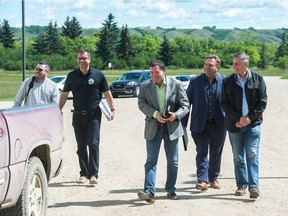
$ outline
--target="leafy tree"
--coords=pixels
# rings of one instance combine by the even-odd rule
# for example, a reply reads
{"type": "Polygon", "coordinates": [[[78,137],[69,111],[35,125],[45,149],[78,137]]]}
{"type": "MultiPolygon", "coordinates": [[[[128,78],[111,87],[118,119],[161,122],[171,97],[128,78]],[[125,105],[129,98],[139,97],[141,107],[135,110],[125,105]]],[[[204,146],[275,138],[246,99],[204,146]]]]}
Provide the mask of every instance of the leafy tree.
{"type": "Polygon", "coordinates": [[[106,64],[110,62],[113,57],[116,56],[117,48],[116,50],[117,45],[119,32],[119,28],[117,26],[117,22],[114,21],[114,16],[110,13],[107,20],[104,20],[103,26],[99,34],[99,40],[96,44],[97,49],[96,51],[96,55],[100,57],[106,64]]]}
{"type": "Polygon", "coordinates": [[[282,38],[280,46],[279,46],[275,55],[276,56],[276,60],[277,60],[281,57],[285,57],[283,56],[288,55],[288,47],[286,39],[286,35],[285,31],[282,35],[282,38]]]}
{"type": "Polygon", "coordinates": [[[76,18],[77,17],[73,17],[71,21],[68,15],[65,22],[63,26],[62,27],[62,36],[66,36],[70,38],[70,39],[74,39],[78,37],[82,34],[82,28],[79,22],[76,18]]]}
{"type": "Polygon", "coordinates": [[[159,53],[160,59],[164,62],[166,66],[169,66],[171,64],[173,56],[172,58],[172,52],[170,46],[169,41],[164,34],[163,38],[163,41],[161,45],[159,53]]]}
{"type": "Polygon", "coordinates": [[[288,67],[288,56],[287,55],[283,57],[280,57],[277,62],[278,67],[281,68],[285,73],[285,71],[288,67]]]}
{"type": "Polygon", "coordinates": [[[127,63],[129,59],[135,55],[132,44],[132,40],[129,33],[129,30],[126,24],[125,28],[123,25],[120,34],[120,40],[118,45],[117,46],[117,52],[118,56],[120,59],[124,59],[126,62],[127,63]]]}
{"type": "Polygon", "coordinates": [[[14,35],[7,19],[6,21],[4,18],[2,26],[1,24],[0,27],[0,41],[3,45],[4,48],[13,48],[14,46],[15,38],[14,40],[14,35]]]}

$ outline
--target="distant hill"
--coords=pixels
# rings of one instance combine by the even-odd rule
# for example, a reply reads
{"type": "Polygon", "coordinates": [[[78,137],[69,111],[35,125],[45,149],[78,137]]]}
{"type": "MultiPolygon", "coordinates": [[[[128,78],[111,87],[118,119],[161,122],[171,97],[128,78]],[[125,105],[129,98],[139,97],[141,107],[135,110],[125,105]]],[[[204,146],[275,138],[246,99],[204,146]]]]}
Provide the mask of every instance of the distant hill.
{"type": "MultiPolygon", "coordinates": [[[[201,29],[185,29],[167,28],[167,29],[159,27],[155,28],[146,27],[142,28],[129,28],[131,34],[135,34],[140,36],[151,35],[158,35],[161,39],[165,35],[168,39],[172,39],[178,36],[185,35],[197,38],[213,38],[217,40],[223,40],[232,41],[241,35],[246,33],[255,36],[260,41],[266,42],[272,44],[280,44],[283,32],[288,32],[288,29],[283,28],[281,29],[255,29],[251,27],[247,29],[240,29],[236,28],[232,29],[216,29],[216,27],[204,27],[201,29]]],[[[26,39],[37,37],[40,33],[45,31],[46,26],[27,26],[26,29],[26,39]]],[[[87,29],[83,29],[83,35],[87,35],[89,36],[94,34],[102,29],[96,29],[91,28],[87,29]]],[[[15,35],[16,39],[21,39],[21,28],[13,28],[15,35]]]]}

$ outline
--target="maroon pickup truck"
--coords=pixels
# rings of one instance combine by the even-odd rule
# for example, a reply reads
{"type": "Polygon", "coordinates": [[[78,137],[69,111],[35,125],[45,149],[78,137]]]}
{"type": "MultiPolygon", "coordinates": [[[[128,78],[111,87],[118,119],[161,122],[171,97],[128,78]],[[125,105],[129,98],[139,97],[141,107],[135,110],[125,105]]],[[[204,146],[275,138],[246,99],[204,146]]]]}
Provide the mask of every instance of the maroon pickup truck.
{"type": "Polygon", "coordinates": [[[18,216],[27,215],[32,215],[39,216],[46,215],[47,205],[47,197],[48,183],[51,179],[59,174],[62,162],[63,128],[63,118],[60,110],[57,104],[40,105],[27,107],[0,109],[0,215],[13,215],[18,216]]]}

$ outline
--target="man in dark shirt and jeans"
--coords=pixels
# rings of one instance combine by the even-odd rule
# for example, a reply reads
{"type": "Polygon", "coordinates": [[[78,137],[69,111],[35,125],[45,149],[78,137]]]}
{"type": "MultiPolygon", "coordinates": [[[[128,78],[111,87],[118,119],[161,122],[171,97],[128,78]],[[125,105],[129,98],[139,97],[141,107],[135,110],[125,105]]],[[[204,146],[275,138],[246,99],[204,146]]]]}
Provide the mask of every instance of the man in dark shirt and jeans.
{"type": "Polygon", "coordinates": [[[237,187],[235,194],[237,196],[242,196],[246,194],[246,189],[248,189],[250,193],[250,198],[258,198],[259,194],[259,152],[261,132],[261,125],[263,121],[263,113],[266,108],[267,102],[267,97],[266,86],[263,76],[249,69],[249,56],[245,53],[237,53],[233,55],[233,68],[234,72],[223,80],[223,84],[221,98],[221,104],[225,112],[225,126],[228,131],[230,141],[232,149],[235,175],[237,187]]]}
{"type": "Polygon", "coordinates": [[[89,179],[89,184],[97,184],[99,165],[99,143],[101,119],[102,114],[99,105],[102,98],[102,93],[104,93],[107,102],[111,110],[111,115],[109,120],[113,120],[114,114],[115,114],[114,101],[105,77],[102,71],[90,67],[91,58],[89,52],[85,50],[79,50],[77,63],[78,61],[79,68],[69,73],[66,79],[62,94],[60,95],[59,106],[61,111],[67,100],[69,91],[72,91],[73,95],[73,108],[74,106],[72,126],[73,125],[78,148],[77,152],[79,160],[80,170],[80,177],[77,183],[84,183],[89,179]],[[89,154],[87,151],[87,145],[89,149],[89,154]]]}

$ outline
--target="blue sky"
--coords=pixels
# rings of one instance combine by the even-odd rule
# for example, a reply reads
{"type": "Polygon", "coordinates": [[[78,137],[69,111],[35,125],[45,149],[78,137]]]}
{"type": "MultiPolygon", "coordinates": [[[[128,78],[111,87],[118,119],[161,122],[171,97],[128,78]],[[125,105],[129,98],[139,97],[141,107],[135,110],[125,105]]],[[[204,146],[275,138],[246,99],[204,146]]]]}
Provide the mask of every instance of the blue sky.
{"type": "MultiPolygon", "coordinates": [[[[71,18],[75,16],[83,28],[98,28],[102,26],[103,20],[107,19],[109,13],[113,14],[119,27],[126,24],[130,27],[149,27],[178,28],[201,28],[204,26],[215,26],[219,29],[246,28],[253,27],[257,29],[265,29],[288,28],[288,1],[282,0],[207,0],[200,1],[186,0],[124,0],[24,0],[25,4],[25,22],[26,26],[33,25],[38,25],[42,26],[47,25],[52,20],[53,24],[56,20],[59,27],[61,27],[65,21],[67,16],[71,18]]],[[[1,24],[4,19],[8,20],[11,27],[21,27],[21,12],[22,0],[0,0],[0,18],[1,24]]]]}

